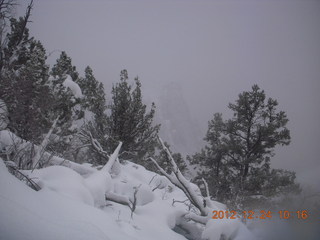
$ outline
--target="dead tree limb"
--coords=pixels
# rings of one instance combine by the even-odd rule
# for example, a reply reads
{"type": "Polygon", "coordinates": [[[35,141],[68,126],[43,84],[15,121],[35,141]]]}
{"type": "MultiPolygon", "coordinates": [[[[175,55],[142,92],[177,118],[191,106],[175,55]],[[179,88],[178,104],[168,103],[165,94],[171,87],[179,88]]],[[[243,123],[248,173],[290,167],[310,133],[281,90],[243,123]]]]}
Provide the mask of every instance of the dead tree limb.
{"type": "Polygon", "coordinates": [[[202,180],[204,184],[206,193],[206,197],[210,197],[210,194],[208,184],[204,178],[202,178],[202,180]]]}
{"type": "Polygon", "coordinates": [[[39,163],[42,157],[49,142],[49,139],[52,133],[55,128],[60,116],[58,116],[54,121],[49,131],[46,135],[42,142],[41,142],[40,146],[37,147],[36,150],[34,157],[32,159],[32,171],[34,170],[39,163]]]}
{"type": "Polygon", "coordinates": [[[112,192],[110,192],[106,193],[105,197],[107,201],[111,201],[119,204],[124,205],[129,207],[131,211],[131,218],[133,217],[133,213],[135,212],[137,204],[137,194],[139,189],[141,185],[137,186],[139,187],[134,187],[133,200],[132,200],[126,196],[116,194],[112,192]]]}
{"type": "Polygon", "coordinates": [[[28,186],[35,190],[36,191],[38,191],[42,188],[39,185],[26,175],[23,173],[18,169],[14,166],[10,165],[7,165],[7,166],[16,177],[21,180],[25,180],[28,186]]]}
{"type": "Polygon", "coordinates": [[[199,210],[201,215],[203,216],[207,216],[209,214],[209,210],[205,205],[201,197],[199,197],[191,187],[190,183],[182,174],[171,154],[171,153],[160,138],[158,138],[158,139],[166,153],[167,153],[168,158],[172,168],[172,172],[170,175],[162,168],[159,165],[153,158],[149,159],[155,164],[158,169],[164,176],[168,178],[169,181],[183,191],[192,204],[199,210]]]}

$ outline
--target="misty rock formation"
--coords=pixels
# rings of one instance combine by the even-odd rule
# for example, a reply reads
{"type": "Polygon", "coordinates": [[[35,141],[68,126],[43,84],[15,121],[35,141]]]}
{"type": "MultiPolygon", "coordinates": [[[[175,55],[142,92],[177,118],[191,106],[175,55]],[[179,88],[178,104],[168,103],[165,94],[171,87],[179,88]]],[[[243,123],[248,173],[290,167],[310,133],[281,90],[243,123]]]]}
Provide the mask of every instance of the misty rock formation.
{"type": "Polygon", "coordinates": [[[202,138],[203,135],[200,127],[196,120],[190,112],[189,107],[185,99],[182,88],[180,84],[176,82],[171,82],[163,87],[158,93],[159,94],[156,103],[157,109],[155,118],[157,122],[161,123],[160,134],[161,137],[170,144],[172,151],[181,153],[183,155],[191,154],[198,150],[203,143],[202,138]]]}

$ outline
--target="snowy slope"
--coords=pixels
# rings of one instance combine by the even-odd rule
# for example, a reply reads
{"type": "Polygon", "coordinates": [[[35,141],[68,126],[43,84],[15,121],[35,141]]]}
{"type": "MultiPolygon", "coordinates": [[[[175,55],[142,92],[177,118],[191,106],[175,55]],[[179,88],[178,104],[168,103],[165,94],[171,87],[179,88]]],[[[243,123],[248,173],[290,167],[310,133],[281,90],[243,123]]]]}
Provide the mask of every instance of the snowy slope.
{"type": "Polygon", "coordinates": [[[1,191],[0,196],[0,239],[13,240],[22,239],[26,240],[49,239],[55,240],[70,239],[128,239],[132,239],[124,233],[116,222],[102,211],[91,206],[57,193],[49,188],[45,188],[38,192],[32,190],[9,173],[4,165],[3,161],[0,161],[0,187],[1,191]]]}
{"type": "Polygon", "coordinates": [[[185,196],[180,190],[173,186],[164,178],[146,170],[141,166],[130,163],[123,165],[121,174],[112,179],[111,190],[116,193],[125,196],[133,196],[134,188],[139,186],[137,208],[131,219],[131,210],[126,206],[111,202],[106,202],[106,206],[99,208],[94,208],[91,194],[86,188],[85,179],[79,174],[68,168],[60,166],[54,166],[37,170],[32,173],[33,180],[43,187],[39,192],[34,191],[9,173],[1,159],[0,164],[0,239],[24,239],[28,240],[47,239],[137,239],[166,239],[181,240],[186,238],[172,230],[176,224],[176,220],[187,210],[187,206],[178,202],[172,205],[173,200],[185,200],[185,196]]]}
{"type": "MultiPolygon", "coordinates": [[[[2,159],[0,159],[0,240],[21,239],[31,240],[54,239],[90,239],[94,240],[103,239],[119,239],[160,240],[164,239],[181,240],[187,236],[193,239],[202,239],[219,240],[221,235],[237,237],[235,239],[250,239],[251,234],[240,221],[214,220],[207,217],[208,221],[206,225],[197,224],[193,222],[181,221],[190,210],[188,204],[181,203],[187,199],[184,193],[178,188],[170,183],[168,179],[153,172],[147,170],[142,166],[128,162],[120,164],[116,161],[119,166],[116,173],[111,171],[111,159],[116,160],[120,145],[110,157],[109,161],[103,168],[99,169],[94,168],[87,164],[77,164],[70,161],[53,156],[50,164],[65,164],[61,166],[54,165],[32,171],[26,169],[22,172],[42,188],[38,193],[9,173],[2,159]],[[105,196],[115,196],[119,199],[124,199],[128,202],[133,202],[136,195],[136,208],[133,214],[129,207],[112,201],[106,201],[105,196]],[[172,204],[174,200],[179,202],[172,204]]],[[[8,147],[18,142],[26,148],[30,143],[21,139],[7,130],[2,130],[0,134],[0,151],[8,151],[8,147]]],[[[214,209],[224,209],[224,205],[213,201],[214,209]]],[[[197,192],[198,187],[190,183],[191,187],[197,192]]]]}

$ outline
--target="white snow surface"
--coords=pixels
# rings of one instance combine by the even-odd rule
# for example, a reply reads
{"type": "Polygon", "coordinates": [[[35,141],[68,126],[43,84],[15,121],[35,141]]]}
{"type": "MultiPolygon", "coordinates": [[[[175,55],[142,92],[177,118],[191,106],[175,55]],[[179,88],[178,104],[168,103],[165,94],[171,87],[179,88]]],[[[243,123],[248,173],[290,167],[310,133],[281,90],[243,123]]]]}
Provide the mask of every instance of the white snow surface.
{"type": "MultiPolygon", "coordinates": [[[[4,163],[0,158],[0,239],[13,240],[17,239],[32,240],[50,239],[55,240],[79,240],[83,239],[98,240],[102,239],[123,240],[161,240],[165,239],[176,240],[182,240],[186,238],[172,230],[176,224],[180,224],[181,216],[187,213],[188,207],[182,203],[172,204],[173,199],[181,201],[186,199],[184,193],[161,176],[147,170],[142,166],[129,162],[121,165],[121,172],[113,177],[102,170],[94,169],[90,175],[81,175],[68,167],[60,166],[52,166],[32,171],[23,171],[42,187],[41,191],[36,192],[8,172],[4,163]],[[132,218],[130,207],[105,200],[104,195],[110,192],[129,199],[133,202],[133,193],[137,189],[137,206],[132,218]]],[[[219,240],[221,234],[228,236],[239,232],[235,239],[249,239],[250,234],[240,222],[224,220],[220,221],[210,219],[205,228],[202,239],[219,240]]],[[[196,229],[196,224],[190,223],[190,227],[194,226],[196,229]]]]}
{"type": "Polygon", "coordinates": [[[76,98],[82,98],[83,96],[80,86],[75,82],[72,79],[70,75],[67,75],[66,79],[64,80],[63,84],[65,87],[70,89],[73,94],[76,98]]]}
{"type": "Polygon", "coordinates": [[[69,168],[62,166],[51,166],[44,168],[34,170],[31,174],[25,171],[30,178],[43,189],[48,189],[66,197],[82,203],[87,204],[93,206],[94,204],[94,198],[90,191],[87,187],[85,181],[81,175],[69,168]]]}

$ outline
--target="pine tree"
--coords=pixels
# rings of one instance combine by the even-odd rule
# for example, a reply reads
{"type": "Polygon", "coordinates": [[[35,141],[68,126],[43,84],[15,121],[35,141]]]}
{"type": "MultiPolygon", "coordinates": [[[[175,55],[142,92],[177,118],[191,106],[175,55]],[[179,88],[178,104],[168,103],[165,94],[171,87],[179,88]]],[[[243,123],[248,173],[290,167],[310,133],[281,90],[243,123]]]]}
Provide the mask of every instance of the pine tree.
{"type": "Polygon", "coordinates": [[[80,78],[78,82],[84,96],[83,105],[85,109],[87,109],[93,113],[93,119],[98,127],[98,131],[103,132],[105,132],[106,120],[106,101],[104,89],[103,85],[101,82],[97,81],[93,74],[92,70],[88,65],[85,70],[85,76],[84,78],[80,78]]]}
{"type": "MultiPolygon", "coordinates": [[[[90,132],[95,139],[97,139],[104,149],[108,149],[106,137],[107,132],[107,119],[106,108],[107,108],[104,89],[102,82],[97,81],[93,74],[92,69],[88,66],[85,70],[85,78],[80,78],[78,82],[82,90],[84,97],[82,104],[84,108],[90,112],[92,116],[87,119],[86,118],[87,122],[83,128],[90,132]]],[[[96,152],[95,149],[90,146],[86,154],[87,159],[91,159],[92,162],[98,164],[103,164],[105,160],[105,157],[96,152]]],[[[84,138],[83,141],[87,141],[84,138]]]]}
{"type": "Polygon", "coordinates": [[[112,102],[109,108],[111,113],[108,117],[108,144],[113,150],[120,140],[123,142],[122,151],[122,158],[127,159],[131,159],[134,161],[142,162],[145,157],[153,153],[156,143],[156,137],[159,131],[160,125],[153,125],[153,120],[155,112],[155,106],[152,102],[151,110],[147,113],[147,106],[142,101],[141,84],[138,78],[135,78],[135,87],[133,90],[128,81],[128,74],[126,70],[122,70],[120,76],[120,82],[113,86],[112,91],[112,102]]]}
{"type": "Polygon", "coordinates": [[[207,177],[211,183],[212,191],[219,200],[224,201],[231,201],[243,204],[253,195],[261,195],[267,198],[279,192],[279,189],[291,189],[298,190],[299,187],[294,183],[295,174],[293,172],[270,169],[270,160],[274,153],[275,146],[280,145],[288,145],[290,142],[290,133],[286,126],[288,119],[285,112],[276,110],[278,102],[270,97],[267,101],[264,91],[260,89],[257,85],[253,85],[251,92],[244,92],[240,94],[238,100],[234,103],[229,105],[229,109],[233,111],[233,117],[228,120],[223,120],[221,113],[215,113],[213,120],[209,121],[209,126],[205,139],[209,144],[201,152],[189,158],[193,164],[200,164],[199,171],[199,175],[207,177]]]}
{"type": "Polygon", "coordinates": [[[73,81],[77,82],[79,75],[77,71],[76,72],[76,67],[72,65],[72,59],[67,55],[65,51],[62,51],[59,57],[56,62],[56,64],[52,67],[51,71],[51,75],[55,77],[54,81],[56,85],[58,83],[62,84],[61,83],[63,82],[65,75],[70,75],[73,81]]]}
{"type": "Polygon", "coordinates": [[[28,50],[28,58],[23,66],[19,70],[16,75],[15,94],[15,99],[17,102],[14,109],[11,108],[10,122],[9,127],[16,130],[22,138],[29,140],[33,140],[37,141],[40,136],[47,131],[51,124],[52,119],[50,119],[50,105],[52,104],[50,96],[50,92],[48,84],[48,67],[45,62],[46,60],[46,55],[45,50],[39,41],[31,41],[28,50]]]}
{"type": "Polygon", "coordinates": [[[10,129],[24,139],[37,141],[42,134],[50,124],[48,117],[48,110],[51,107],[46,104],[50,101],[49,94],[49,89],[47,85],[48,73],[48,67],[45,62],[46,60],[46,54],[45,50],[40,42],[35,40],[29,36],[29,31],[26,25],[29,18],[32,5],[29,5],[25,16],[18,19],[11,19],[11,31],[7,34],[6,41],[6,45],[2,50],[2,54],[3,60],[1,65],[0,92],[0,98],[3,99],[7,106],[10,120],[8,127],[10,129]]]}
{"type": "Polygon", "coordinates": [[[50,90],[52,94],[53,102],[51,114],[55,118],[59,115],[59,120],[57,125],[56,130],[61,141],[50,145],[51,148],[58,153],[63,154],[70,154],[66,152],[70,147],[73,136],[77,130],[73,124],[79,119],[83,118],[84,114],[83,110],[81,107],[82,99],[77,96],[65,85],[65,81],[69,81],[68,77],[71,77],[70,81],[74,81],[76,83],[78,80],[78,74],[75,67],[72,64],[71,58],[64,52],[62,52],[57,60],[55,65],[52,68],[50,74],[50,90]]]}
{"type": "Polygon", "coordinates": [[[83,116],[83,112],[75,107],[81,103],[81,99],[78,98],[63,84],[69,75],[75,83],[78,81],[78,74],[75,67],[72,64],[71,58],[67,56],[66,52],[62,52],[57,60],[55,65],[52,68],[50,74],[52,77],[50,78],[52,83],[51,88],[53,94],[54,102],[53,111],[55,116],[60,116],[59,125],[61,127],[66,131],[71,125],[73,120],[79,119],[83,116]]]}

